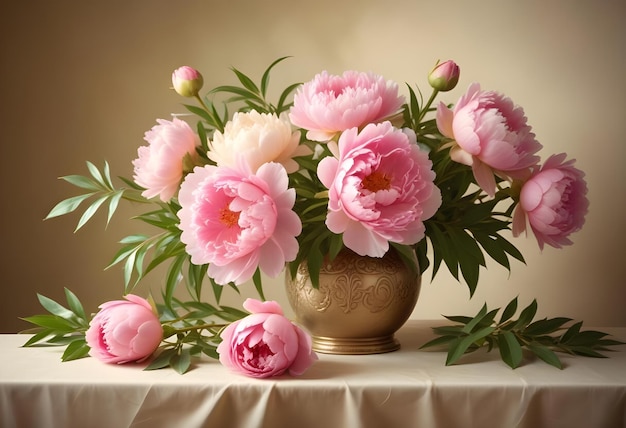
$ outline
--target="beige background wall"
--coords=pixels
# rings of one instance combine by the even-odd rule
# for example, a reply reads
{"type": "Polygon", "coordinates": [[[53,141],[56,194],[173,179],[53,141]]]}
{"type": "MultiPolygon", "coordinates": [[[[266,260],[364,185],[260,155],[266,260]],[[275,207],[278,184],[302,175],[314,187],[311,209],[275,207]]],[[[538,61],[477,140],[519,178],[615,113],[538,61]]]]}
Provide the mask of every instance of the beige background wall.
{"type": "MultiPolygon", "coordinates": [[[[118,247],[116,241],[138,229],[128,218],[134,211],[122,210],[105,232],[103,215],[76,234],[72,234],[78,216],[41,221],[56,202],[73,194],[75,188],[55,179],[59,176],[85,172],[85,159],[100,165],[108,159],[115,174],[130,176],[137,147],[143,144],[143,133],[159,119],[181,111],[181,98],[169,90],[171,70],[185,64],[202,70],[208,87],[233,82],[230,65],[257,77],[273,59],[285,55],[295,56],[274,74],[275,88],[296,81],[305,81],[324,68],[336,74],[348,69],[372,70],[394,80],[425,85],[427,72],[437,59],[455,59],[462,67],[461,84],[444,99],[453,103],[472,81],[479,81],[484,88],[502,91],[523,107],[544,149],[543,157],[565,150],[587,174],[591,207],[584,230],[574,236],[575,246],[560,250],[549,248],[540,253],[533,238],[515,240],[527,258],[527,266],[514,261],[511,274],[493,262],[483,274],[476,295],[470,301],[466,287],[441,274],[431,284],[428,271],[414,318],[434,318],[442,314],[471,314],[487,300],[494,308],[519,295],[522,305],[537,296],[541,315],[581,318],[590,326],[626,325],[624,243],[625,234],[626,89],[625,8],[622,1],[405,1],[324,0],[308,1],[116,1],[86,2],[59,0],[52,1],[4,2],[0,8],[0,168],[2,191],[0,332],[13,332],[27,326],[16,318],[40,312],[35,292],[62,300],[64,286],[75,291],[91,312],[103,301],[120,297],[123,277],[119,268],[103,271],[118,247]]],[[[285,302],[281,280],[266,286],[267,296],[285,302]]],[[[158,291],[163,281],[155,274],[137,292],[158,291]]],[[[242,292],[252,294],[252,287],[244,287],[242,292]]]]}

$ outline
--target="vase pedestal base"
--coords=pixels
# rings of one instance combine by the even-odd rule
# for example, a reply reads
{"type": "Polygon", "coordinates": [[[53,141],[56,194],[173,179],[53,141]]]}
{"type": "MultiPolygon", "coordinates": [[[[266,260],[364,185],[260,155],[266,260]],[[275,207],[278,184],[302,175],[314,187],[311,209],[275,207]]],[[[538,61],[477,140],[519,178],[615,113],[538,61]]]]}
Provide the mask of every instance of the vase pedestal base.
{"type": "Polygon", "coordinates": [[[392,335],[378,337],[368,338],[337,338],[318,336],[312,336],[312,347],[314,351],[326,354],[355,355],[378,354],[396,351],[400,348],[400,344],[393,334],[392,335]]]}

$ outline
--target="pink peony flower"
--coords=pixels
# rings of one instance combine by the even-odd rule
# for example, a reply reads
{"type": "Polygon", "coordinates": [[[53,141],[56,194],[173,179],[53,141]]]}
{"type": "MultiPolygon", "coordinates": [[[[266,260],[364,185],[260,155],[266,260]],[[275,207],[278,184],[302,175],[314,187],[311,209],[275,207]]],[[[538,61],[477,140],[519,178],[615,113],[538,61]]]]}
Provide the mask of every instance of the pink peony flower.
{"type": "Polygon", "coordinates": [[[181,240],[186,246],[186,250],[191,256],[192,264],[209,264],[208,275],[220,284],[234,283],[238,285],[250,279],[258,267],[270,277],[276,277],[282,270],[286,262],[294,260],[298,250],[298,244],[295,238],[301,231],[301,222],[297,214],[292,211],[295,200],[295,190],[288,188],[288,176],[283,166],[276,163],[268,163],[261,166],[255,174],[239,169],[213,166],[197,167],[184,179],[179,194],[181,209],[177,214],[180,220],[181,240]]]}
{"type": "Polygon", "coordinates": [[[327,228],[335,233],[343,233],[344,244],[358,254],[381,258],[389,248],[389,241],[408,245],[417,243],[424,237],[425,231],[423,221],[433,216],[441,204],[441,194],[433,182],[435,174],[427,154],[419,149],[412,131],[403,132],[395,128],[389,122],[367,125],[360,133],[355,127],[343,132],[338,141],[339,158],[329,157],[323,158],[318,167],[318,177],[329,190],[329,210],[326,221],[327,228]]]}
{"type": "Polygon", "coordinates": [[[404,103],[404,98],[398,94],[398,87],[395,82],[387,81],[381,76],[370,73],[362,73],[354,71],[346,71],[340,76],[333,75],[323,72],[315,76],[313,80],[300,87],[294,97],[294,103],[290,113],[290,119],[293,124],[307,130],[307,138],[316,141],[327,141],[333,138],[336,134],[353,127],[361,127],[372,122],[380,122],[396,114],[404,103]]]}
{"type": "Polygon", "coordinates": [[[86,342],[90,348],[89,355],[107,363],[116,363],[120,364],[135,361],[140,361],[150,356],[157,348],[161,342],[163,334],[163,330],[157,315],[153,310],[149,302],[139,296],[128,294],[124,300],[110,301],[100,305],[100,311],[94,316],[86,333],[86,342]]]}
{"type": "Polygon", "coordinates": [[[588,211],[589,202],[586,196],[587,188],[583,172],[573,166],[574,160],[564,162],[566,154],[562,153],[557,155],[552,155],[539,170],[534,173],[524,184],[521,190],[519,203],[516,208],[513,218],[513,235],[518,236],[526,230],[527,219],[541,249],[547,244],[556,248],[572,244],[569,235],[581,229],[585,221],[585,217],[588,211]]]}
{"type": "Polygon", "coordinates": [[[488,195],[494,196],[496,188],[494,173],[511,178],[524,178],[528,176],[531,168],[539,162],[539,157],[535,155],[541,148],[541,144],[536,141],[521,107],[516,107],[509,98],[492,91],[480,91],[480,84],[472,84],[467,92],[451,110],[442,103],[439,104],[436,117],[437,125],[442,134],[454,140],[454,144],[450,151],[450,156],[454,161],[471,166],[477,183],[488,195]]]}
{"type": "Polygon", "coordinates": [[[460,75],[460,68],[453,60],[448,60],[441,63],[439,61],[428,76],[428,80],[431,87],[443,92],[452,90],[457,85],[460,75]]]}
{"type": "Polygon", "coordinates": [[[276,301],[263,302],[248,298],[242,306],[252,314],[242,319],[234,322],[224,329],[221,335],[222,340],[217,349],[220,362],[224,365],[240,373],[253,377],[262,378],[281,375],[287,371],[292,375],[299,375],[305,372],[317,358],[311,347],[311,338],[307,333],[283,316],[283,311],[276,301]]]}
{"type": "Polygon", "coordinates": [[[281,118],[273,114],[262,114],[254,110],[244,113],[236,112],[231,120],[226,124],[224,132],[215,131],[213,141],[209,143],[208,157],[220,166],[235,167],[241,156],[246,160],[252,171],[256,171],[262,164],[269,162],[277,162],[282,164],[289,173],[298,171],[298,164],[292,157],[309,154],[309,150],[304,145],[300,146],[300,131],[292,132],[291,125],[285,116],[281,118]]]}
{"type": "Polygon", "coordinates": [[[171,121],[157,119],[158,124],[145,133],[145,139],[150,145],[138,147],[138,158],[133,161],[135,182],[146,189],[142,194],[145,198],[151,198],[158,195],[163,202],[167,202],[174,196],[183,177],[185,160],[190,156],[192,163],[197,157],[196,148],[200,143],[199,138],[185,121],[175,118],[171,121]]]}
{"type": "Polygon", "coordinates": [[[176,69],[172,74],[172,83],[175,90],[180,96],[189,97],[197,96],[203,85],[203,76],[194,68],[187,66],[183,66],[176,69]]]}

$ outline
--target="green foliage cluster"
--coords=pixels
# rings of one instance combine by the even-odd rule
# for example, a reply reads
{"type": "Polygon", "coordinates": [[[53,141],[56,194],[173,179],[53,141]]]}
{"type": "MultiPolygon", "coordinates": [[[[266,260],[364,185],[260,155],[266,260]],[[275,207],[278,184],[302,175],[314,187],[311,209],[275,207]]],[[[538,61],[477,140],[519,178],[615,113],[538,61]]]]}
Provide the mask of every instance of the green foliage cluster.
{"type": "Polygon", "coordinates": [[[485,304],[474,317],[466,316],[444,316],[449,320],[457,324],[432,328],[438,337],[423,345],[422,348],[441,346],[447,347],[446,365],[456,364],[463,355],[486,348],[488,352],[498,348],[501,359],[514,370],[522,364],[524,357],[524,349],[541,360],[561,370],[563,365],[556,352],[589,357],[604,358],[602,352],[611,351],[608,347],[623,344],[623,342],[607,338],[608,334],[593,330],[581,331],[582,322],[575,322],[568,327],[564,326],[573,319],[563,317],[545,318],[533,321],[536,315],[538,306],[535,299],[522,310],[517,319],[513,319],[518,307],[518,301],[515,297],[505,308],[497,322],[495,317],[501,308],[489,310],[485,304]]]}

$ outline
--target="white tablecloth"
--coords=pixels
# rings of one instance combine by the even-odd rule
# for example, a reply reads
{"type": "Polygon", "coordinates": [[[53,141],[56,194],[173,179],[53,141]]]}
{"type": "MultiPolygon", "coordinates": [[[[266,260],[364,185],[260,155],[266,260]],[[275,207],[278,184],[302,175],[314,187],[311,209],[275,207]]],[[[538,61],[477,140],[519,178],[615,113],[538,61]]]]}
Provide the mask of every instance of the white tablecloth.
{"type": "MultiPolygon", "coordinates": [[[[465,427],[547,427],[626,428],[626,346],[616,347],[608,359],[562,356],[566,369],[559,370],[540,361],[527,359],[523,367],[513,370],[500,361],[496,353],[478,353],[464,357],[458,365],[445,367],[445,352],[418,350],[419,346],[433,337],[429,327],[443,322],[409,321],[397,335],[402,344],[401,350],[387,354],[360,356],[337,356],[320,354],[320,359],[302,376],[258,380],[231,373],[216,361],[206,358],[197,360],[190,372],[180,375],[172,370],[143,371],[141,365],[107,365],[90,358],[64,363],[60,362],[61,348],[20,348],[28,337],[21,335],[0,335],[0,425],[5,428],[16,427],[110,428],[125,427],[294,427],[298,428],[371,427],[465,427]]],[[[617,339],[626,340],[626,328],[603,328],[617,339]]]]}

